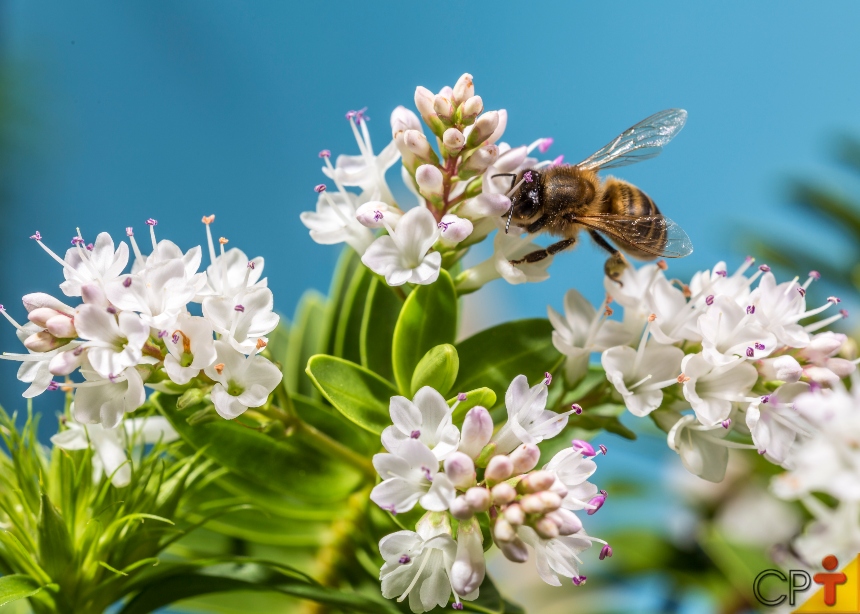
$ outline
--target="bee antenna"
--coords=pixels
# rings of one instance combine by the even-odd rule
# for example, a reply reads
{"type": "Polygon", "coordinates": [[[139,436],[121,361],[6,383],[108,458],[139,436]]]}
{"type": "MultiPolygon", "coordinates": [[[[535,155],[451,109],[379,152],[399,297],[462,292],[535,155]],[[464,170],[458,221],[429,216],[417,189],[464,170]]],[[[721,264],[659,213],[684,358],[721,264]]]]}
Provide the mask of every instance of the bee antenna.
{"type": "Polygon", "coordinates": [[[511,206],[506,224],[505,231],[506,234],[508,234],[509,228],[511,222],[513,210],[513,206],[511,206]]]}

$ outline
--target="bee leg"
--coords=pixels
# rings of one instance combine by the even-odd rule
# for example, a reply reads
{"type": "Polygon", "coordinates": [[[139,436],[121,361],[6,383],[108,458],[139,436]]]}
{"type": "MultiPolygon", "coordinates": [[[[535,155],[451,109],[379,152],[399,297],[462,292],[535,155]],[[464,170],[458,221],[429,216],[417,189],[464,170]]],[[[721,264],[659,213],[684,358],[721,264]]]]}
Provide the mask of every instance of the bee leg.
{"type": "Polygon", "coordinates": [[[511,178],[511,186],[509,190],[509,191],[514,189],[515,183],[517,175],[516,173],[503,173],[499,174],[496,174],[492,176],[492,178],[510,176],[511,178]]]}
{"type": "Polygon", "coordinates": [[[606,276],[616,283],[622,288],[624,284],[620,281],[620,277],[624,271],[629,265],[626,259],[620,251],[616,249],[594,230],[589,230],[589,233],[597,244],[611,254],[605,263],[604,268],[606,276]]]}
{"type": "Polygon", "coordinates": [[[531,234],[539,232],[545,225],[548,221],[548,216],[543,216],[538,219],[526,227],[526,231],[531,234]]]}
{"type": "Polygon", "coordinates": [[[552,244],[545,249],[537,250],[530,253],[520,259],[509,261],[511,265],[516,265],[524,263],[532,263],[537,262],[566,249],[575,243],[575,239],[566,239],[552,244]]]}

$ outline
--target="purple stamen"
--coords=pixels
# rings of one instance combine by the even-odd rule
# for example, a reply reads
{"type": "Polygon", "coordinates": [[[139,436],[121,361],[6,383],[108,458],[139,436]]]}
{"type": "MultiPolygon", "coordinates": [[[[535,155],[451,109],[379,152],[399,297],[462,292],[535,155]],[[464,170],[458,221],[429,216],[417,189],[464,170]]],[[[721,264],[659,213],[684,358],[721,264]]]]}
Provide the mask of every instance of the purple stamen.
{"type": "Polygon", "coordinates": [[[414,430],[410,433],[410,438],[415,439],[421,438],[420,437],[421,433],[420,430],[416,430],[418,429],[414,430]]]}
{"type": "Polygon", "coordinates": [[[5,307],[1,304],[0,305],[0,312],[1,312],[5,311],[5,307]]]}
{"type": "Polygon", "coordinates": [[[94,247],[95,246],[91,243],[86,245],[86,249],[89,251],[92,251],[94,247]]]}
{"type": "Polygon", "coordinates": [[[599,560],[603,560],[608,557],[612,557],[613,552],[611,547],[607,544],[603,546],[599,555],[599,560]]]}
{"type": "Polygon", "coordinates": [[[433,477],[431,472],[429,468],[422,466],[421,469],[424,476],[427,480],[431,482],[433,481],[433,477]]]}
{"type": "Polygon", "coordinates": [[[51,381],[48,385],[47,390],[50,391],[54,391],[58,390],[60,386],[57,382],[53,381],[51,381]]]}
{"type": "Polygon", "coordinates": [[[601,452],[604,456],[606,455],[608,450],[606,446],[603,444],[599,444],[599,446],[598,446],[601,452]]]}
{"type": "Polygon", "coordinates": [[[571,408],[574,412],[575,414],[580,415],[582,414],[583,410],[581,406],[575,403],[571,404],[571,408]]]}
{"type": "Polygon", "coordinates": [[[116,383],[116,376],[112,373],[108,375],[108,379],[109,379],[111,383],[116,383]]]}
{"type": "Polygon", "coordinates": [[[245,310],[244,306],[240,304],[239,304],[234,307],[234,311],[241,312],[242,314],[245,310]]]}
{"type": "Polygon", "coordinates": [[[585,456],[592,457],[596,455],[596,451],[590,443],[584,440],[574,439],[572,442],[572,446],[575,451],[585,456]]]}
{"type": "Polygon", "coordinates": [[[319,158],[328,158],[332,155],[331,154],[330,150],[324,149],[318,153],[319,158]]]}
{"type": "Polygon", "coordinates": [[[132,284],[132,279],[131,277],[127,277],[123,280],[122,284],[125,288],[129,288],[132,284]]]}
{"type": "Polygon", "coordinates": [[[586,583],[586,576],[582,575],[580,576],[576,576],[571,578],[572,581],[575,586],[579,586],[586,583]]]}
{"type": "Polygon", "coordinates": [[[160,331],[159,331],[157,336],[161,339],[165,337],[169,334],[167,330],[162,330],[160,331]]]}
{"type": "Polygon", "coordinates": [[[533,175],[532,171],[526,171],[523,176],[526,183],[532,183],[533,181],[533,175]]]}
{"type": "Polygon", "coordinates": [[[763,272],[770,272],[771,268],[767,265],[765,264],[763,264],[759,266],[759,270],[763,272]]]}
{"type": "Polygon", "coordinates": [[[554,142],[554,139],[552,137],[548,137],[541,140],[537,147],[540,153],[546,153],[551,146],[554,142]]]}
{"type": "Polygon", "coordinates": [[[748,305],[746,308],[746,313],[751,315],[755,313],[755,306],[753,305],[748,305]]]}
{"type": "Polygon", "coordinates": [[[85,243],[83,242],[85,241],[81,238],[76,236],[71,239],[71,244],[73,245],[77,245],[85,243]]]}
{"type": "Polygon", "coordinates": [[[385,510],[390,512],[393,515],[398,515],[394,504],[387,506],[381,506],[381,508],[385,510]]]}
{"type": "Polygon", "coordinates": [[[559,155],[558,157],[553,160],[550,166],[553,167],[558,166],[562,164],[564,160],[564,155],[559,155]]]}
{"type": "Polygon", "coordinates": [[[247,267],[254,271],[255,268],[255,264],[253,261],[249,261],[247,267]]]}
{"type": "Polygon", "coordinates": [[[467,398],[467,394],[462,392],[461,392],[457,394],[457,401],[465,401],[467,398]]]}
{"type": "Polygon", "coordinates": [[[811,270],[808,275],[815,280],[820,280],[821,278],[821,273],[816,270],[811,270]]]}
{"type": "Polygon", "coordinates": [[[106,310],[107,312],[115,315],[117,312],[116,308],[113,306],[111,305],[106,308],[106,310]]]}
{"type": "Polygon", "coordinates": [[[464,609],[464,605],[460,602],[456,602],[452,604],[452,609],[460,611],[464,609]]]}
{"type": "Polygon", "coordinates": [[[126,227],[125,231],[127,236],[130,237],[134,236],[133,229],[133,227],[126,227]]]}
{"type": "Polygon", "coordinates": [[[171,339],[174,344],[178,344],[180,337],[178,332],[176,332],[172,335],[171,339]]]}
{"type": "Polygon", "coordinates": [[[551,384],[552,380],[552,374],[548,372],[545,372],[544,381],[544,385],[548,386],[551,384]]]}
{"type": "Polygon", "coordinates": [[[33,240],[39,241],[43,238],[38,230],[33,234],[29,238],[33,240]]]}
{"type": "Polygon", "coordinates": [[[587,510],[587,515],[592,515],[598,511],[604,504],[606,499],[605,491],[601,491],[601,494],[594,497],[589,501],[589,506],[594,506],[587,510]]]}
{"type": "Polygon", "coordinates": [[[770,402],[770,395],[765,395],[761,397],[761,402],[762,404],[766,404],[770,402]]]}
{"type": "Polygon", "coordinates": [[[748,255],[745,258],[745,262],[748,263],[750,263],[754,261],[754,259],[752,256],[748,255]]]}
{"type": "Polygon", "coordinates": [[[454,222],[445,223],[440,221],[437,225],[437,227],[441,229],[443,232],[447,230],[448,227],[454,223],[454,222]]]}
{"type": "Polygon", "coordinates": [[[321,193],[325,191],[326,191],[327,188],[326,188],[325,184],[319,184],[314,187],[314,191],[317,193],[321,193]]]}
{"type": "Polygon", "coordinates": [[[762,351],[765,349],[765,345],[759,342],[755,342],[754,346],[756,350],[761,351],[762,351]]]}
{"type": "Polygon", "coordinates": [[[763,450],[759,450],[758,453],[760,455],[765,455],[767,451],[765,450],[767,449],[761,449],[763,450]]]}
{"type": "Polygon", "coordinates": [[[711,306],[714,302],[714,295],[708,295],[705,300],[706,304],[706,305],[711,306]]]}
{"type": "Polygon", "coordinates": [[[411,557],[405,554],[400,557],[399,562],[399,563],[403,565],[408,564],[411,562],[411,557]]]}
{"type": "Polygon", "coordinates": [[[380,220],[384,217],[382,212],[378,210],[375,210],[374,215],[374,221],[378,221],[380,220]]]}
{"type": "Polygon", "coordinates": [[[723,270],[719,271],[715,271],[714,274],[716,275],[724,278],[727,277],[727,271],[723,270]]]}
{"type": "Polygon", "coordinates": [[[847,310],[846,309],[842,309],[838,312],[842,315],[843,318],[847,318],[848,316],[849,315],[847,310]]]}
{"type": "Polygon", "coordinates": [[[148,225],[153,227],[157,225],[158,224],[157,220],[156,220],[152,218],[148,218],[145,223],[148,225]]]}
{"type": "Polygon", "coordinates": [[[840,301],[842,300],[837,297],[833,296],[831,296],[827,298],[827,302],[829,302],[835,304],[842,302],[840,301]]]}
{"type": "Polygon", "coordinates": [[[721,424],[724,429],[728,429],[731,425],[732,424],[732,420],[731,419],[727,419],[723,421],[722,420],[721,424]]]}
{"type": "Polygon", "coordinates": [[[77,357],[78,356],[83,352],[85,348],[83,346],[79,346],[72,351],[73,355],[77,357]]]}
{"type": "Polygon", "coordinates": [[[353,119],[357,124],[361,124],[362,121],[369,121],[370,118],[365,116],[365,113],[368,107],[365,107],[357,111],[351,109],[346,115],[346,119],[350,120],[353,119]]]}
{"type": "Polygon", "coordinates": [[[797,288],[797,289],[801,296],[804,297],[805,297],[806,293],[806,291],[804,288],[800,287],[797,288]]]}

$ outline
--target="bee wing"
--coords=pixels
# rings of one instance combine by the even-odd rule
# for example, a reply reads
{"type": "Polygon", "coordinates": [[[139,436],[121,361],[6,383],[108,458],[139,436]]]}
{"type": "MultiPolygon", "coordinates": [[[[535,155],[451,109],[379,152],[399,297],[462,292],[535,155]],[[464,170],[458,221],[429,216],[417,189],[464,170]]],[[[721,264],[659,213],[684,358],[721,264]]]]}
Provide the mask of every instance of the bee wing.
{"type": "Polygon", "coordinates": [[[628,245],[656,257],[679,258],[689,255],[693,250],[692,242],[680,226],[663,215],[641,216],[628,216],[609,214],[597,214],[589,216],[578,216],[571,221],[605,234],[621,247],[628,245]]]}
{"type": "Polygon", "coordinates": [[[580,169],[589,170],[618,167],[631,164],[657,156],[661,150],[684,126],[688,113],[682,109],[668,109],[655,114],[628,129],[595,153],[577,165],[580,169]]]}

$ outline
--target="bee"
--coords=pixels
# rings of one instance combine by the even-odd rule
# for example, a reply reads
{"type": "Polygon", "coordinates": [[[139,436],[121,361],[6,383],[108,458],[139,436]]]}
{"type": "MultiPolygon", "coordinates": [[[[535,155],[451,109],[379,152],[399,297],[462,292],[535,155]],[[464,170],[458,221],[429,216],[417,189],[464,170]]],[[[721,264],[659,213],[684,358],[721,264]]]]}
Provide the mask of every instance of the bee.
{"type": "Polygon", "coordinates": [[[607,276],[620,284],[619,278],[628,265],[623,253],[637,259],[646,260],[658,257],[679,258],[692,253],[692,245],[686,233],[675,223],[661,214],[655,203],[645,192],[628,182],[612,177],[602,179],[597,175],[599,170],[623,166],[654,157],[684,126],[688,114],[682,109],[670,109],[658,113],[631,127],[588,158],[576,165],[561,165],[493,176],[511,176],[511,208],[507,214],[506,234],[512,222],[530,234],[545,232],[563,239],[543,249],[534,251],[517,260],[510,261],[512,265],[537,262],[573,246],[580,230],[586,230],[597,244],[610,254],[604,268],[607,276]]]}

